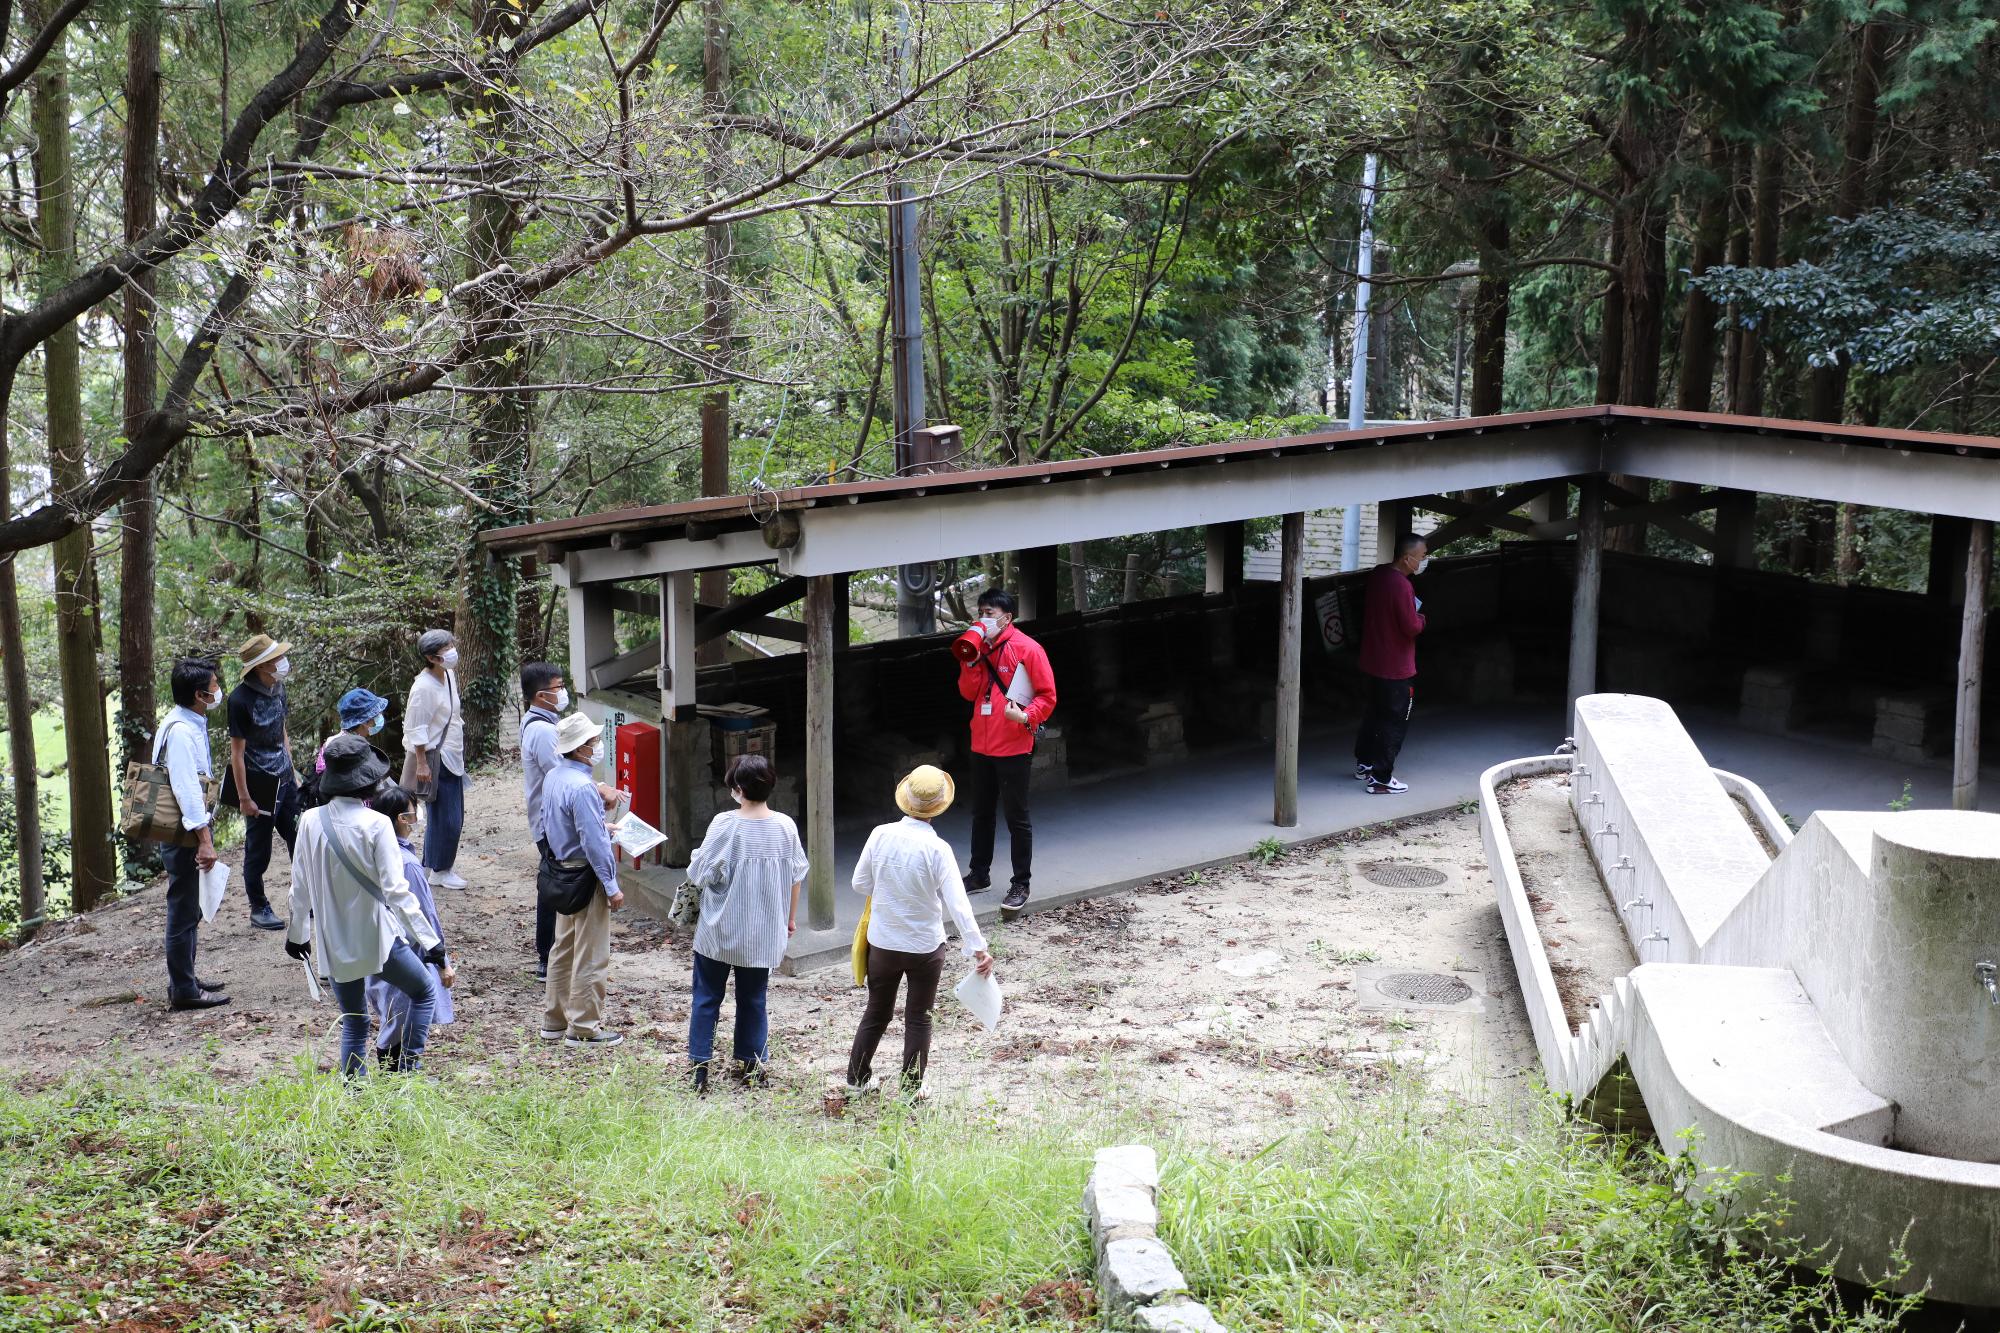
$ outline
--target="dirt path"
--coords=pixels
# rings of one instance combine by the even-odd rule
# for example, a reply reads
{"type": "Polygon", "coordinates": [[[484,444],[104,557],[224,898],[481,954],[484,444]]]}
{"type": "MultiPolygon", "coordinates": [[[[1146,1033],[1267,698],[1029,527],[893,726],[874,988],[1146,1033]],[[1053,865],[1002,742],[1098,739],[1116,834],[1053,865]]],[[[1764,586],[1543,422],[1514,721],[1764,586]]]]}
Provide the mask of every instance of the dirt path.
{"type": "MultiPolygon", "coordinates": [[[[939,1007],[933,1085],[941,1102],[994,1103],[1017,1115],[1092,1100],[1114,1085],[1140,1097],[1161,1120],[1230,1140],[1257,1138],[1288,1115],[1301,1093],[1331,1078],[1366,1085],[1400,1065],[1419,1065],[1447,1085],[1482,1099],[1512,1095],[1534,1060],[1472,814],[1461,812],[1370,836],[1350,835],[1281,858],[1031,915],[994,933],[1010,1010],[998,1033],[987,1034],[949,997],[939,1007]],[[1452,1010],[1395,1008],[1372,985],[1382,972],[1459,979],[1480,997],[1452,1010]],[[1372,884],[1367,869],[1385,862],[1412,868],[1386,877],[1435,881],[1406,888],[1372,884]]],[[[278,937],[249,927],[240,888],[201,936],[200,975],[228,983],[233,1005],[194,1016],[167,1012],[158,885],[0,958],[0,1064],[28,1084],[58,1079],[74,1067],[201,1060],[228,1078],[243,1078],[305,1058],[326,1069],[334,1047],[331,1000],[313,1006],[278,937]]],[[[502,769],[470,784],[461,870],[473,887],[437,893],[449,943],[461,963],[457,1023],[434,1031],[430,1069],[436,1077],[499,1078],[521,1062],[684,1059],[690,954],[659,922],[628,912],[615,917],[609,1022],[631,1038],[615,1052],[578,1053],[535,1040],[541,990],[531,977],[533,861],[513,774],[502,769]]],[[[842,1069],[862,1001],[841,969],[772,980],[773,1077],[810,1106],[842,1069]]],[[[269,888],[281,916],[289,907],[288,866],[281,850],[269,888]]],[[[892,1026],[883,1051],[899,1049],[900,1028],[892,1026]]]]}

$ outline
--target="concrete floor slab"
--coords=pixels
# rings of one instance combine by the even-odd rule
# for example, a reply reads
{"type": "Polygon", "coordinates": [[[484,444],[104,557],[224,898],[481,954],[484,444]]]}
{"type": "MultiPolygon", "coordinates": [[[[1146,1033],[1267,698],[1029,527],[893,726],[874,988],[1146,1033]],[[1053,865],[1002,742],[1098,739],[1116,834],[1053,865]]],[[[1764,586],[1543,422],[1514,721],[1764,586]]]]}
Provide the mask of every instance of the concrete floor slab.
{"type": "MultiPolygon", "coordinates": [[[[1551,750],[1567,735],[1560,707],[1551,705],[1418,712],[1396,771],[1412,788],[1402,796],[1370,796],[1352,779],[1351,730],[1346,726],[1309,726],[1303,737],[1298,827],[1280,830],[1271,823],[1272,755],[1268,744],[1215,752],[1126,776],[1034,793],[1035,878],[1030,910],[1040,910],[1242,857],[1266,837],[1291,845],[1375,823],[1454,808],[1477,799],[1478,775],[1497,761],[1551,750]]],[[[1801,822],[1816,809],[1883,809],[1910,782],[1916,807],[1948,807],[1950,772],[1886,760],[1861,747],[1747,731],[1726,716],[1695,711],[1681,716],[1708,761],[1762,784],[1778,808],[1801,822]]],[[[871,824],[895,816],[891,792],[883,791],[879,810],[839,810],[836,927],[830,931],[799,930],[789,955],[790,966],[803,969],[844,960],[862,901],[849,886],[853,864],[871,824]]],[[[994,869],[995,889],[973,897],[981,921],[996,919],[1007,872],[1007,841],[1003,825],[994,869]]],[[[969,817],[962,804],[937,824],[963,862],[968,850],[969,817]]],[[[679,872],[649,871],[641,875],[647,895],[669,898],[679,872]]],[[[1986,808],[2000,808],[2000,771],[1984,785],[1986,808]]]]}

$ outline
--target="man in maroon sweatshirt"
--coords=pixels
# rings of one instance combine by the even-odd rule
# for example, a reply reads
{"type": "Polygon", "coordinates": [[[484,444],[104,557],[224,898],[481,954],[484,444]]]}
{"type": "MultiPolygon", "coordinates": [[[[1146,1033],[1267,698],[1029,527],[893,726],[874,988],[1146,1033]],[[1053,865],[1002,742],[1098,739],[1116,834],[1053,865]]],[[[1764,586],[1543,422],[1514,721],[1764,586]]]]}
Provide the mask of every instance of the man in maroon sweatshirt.
{"type": "Polygon", "coordinates": [[[1391,795],[1408,791],[1407,785],[1393,776],[1395,763],[1405,738],[1414,702],[1415,642],[1426,623],[1410,579],[1427,564],[1427,544],[1421,536],[1403,534],[1397,539],[1394,562],[1375,567],[1367,583],[1359,665],[1367,680],[1364,708],[1355,744],[1356,776],[1370,794],[1391,795]]]}

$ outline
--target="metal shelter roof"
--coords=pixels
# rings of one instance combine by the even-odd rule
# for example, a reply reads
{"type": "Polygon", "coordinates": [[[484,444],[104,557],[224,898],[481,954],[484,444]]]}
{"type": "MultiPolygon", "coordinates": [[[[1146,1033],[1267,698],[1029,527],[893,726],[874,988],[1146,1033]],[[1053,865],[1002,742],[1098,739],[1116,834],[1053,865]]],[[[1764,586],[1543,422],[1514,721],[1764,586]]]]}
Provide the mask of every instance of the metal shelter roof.
{"type": "Polygon", "coordinates": [[[625,509],[488,531],[479,538],[495,554],[537,553],[569,586],[773,561],[790,574],[841,573],[916,561],[1254,518],[1296,511],[1604,472],[1957,516],[2000,519],[2000,441],[1986,437],[1603,405],[1580,408],[1412,423],[1032,464],[793,488],[625,509]]]}

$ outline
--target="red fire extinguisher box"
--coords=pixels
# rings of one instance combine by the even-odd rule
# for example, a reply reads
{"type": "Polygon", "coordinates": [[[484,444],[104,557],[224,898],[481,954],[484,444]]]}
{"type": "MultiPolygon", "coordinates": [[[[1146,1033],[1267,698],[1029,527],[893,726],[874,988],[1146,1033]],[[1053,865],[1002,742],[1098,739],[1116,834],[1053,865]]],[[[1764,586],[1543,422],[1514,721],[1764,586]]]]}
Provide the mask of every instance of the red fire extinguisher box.
{"type": "Polygon", "coordinates": [[[631,809],[641,819],[657,828],[662,826],[661,775],[661,731],[656,725],[640,722],[631,722],[616,727],[614,786],[631,796],[631,809]]]}

